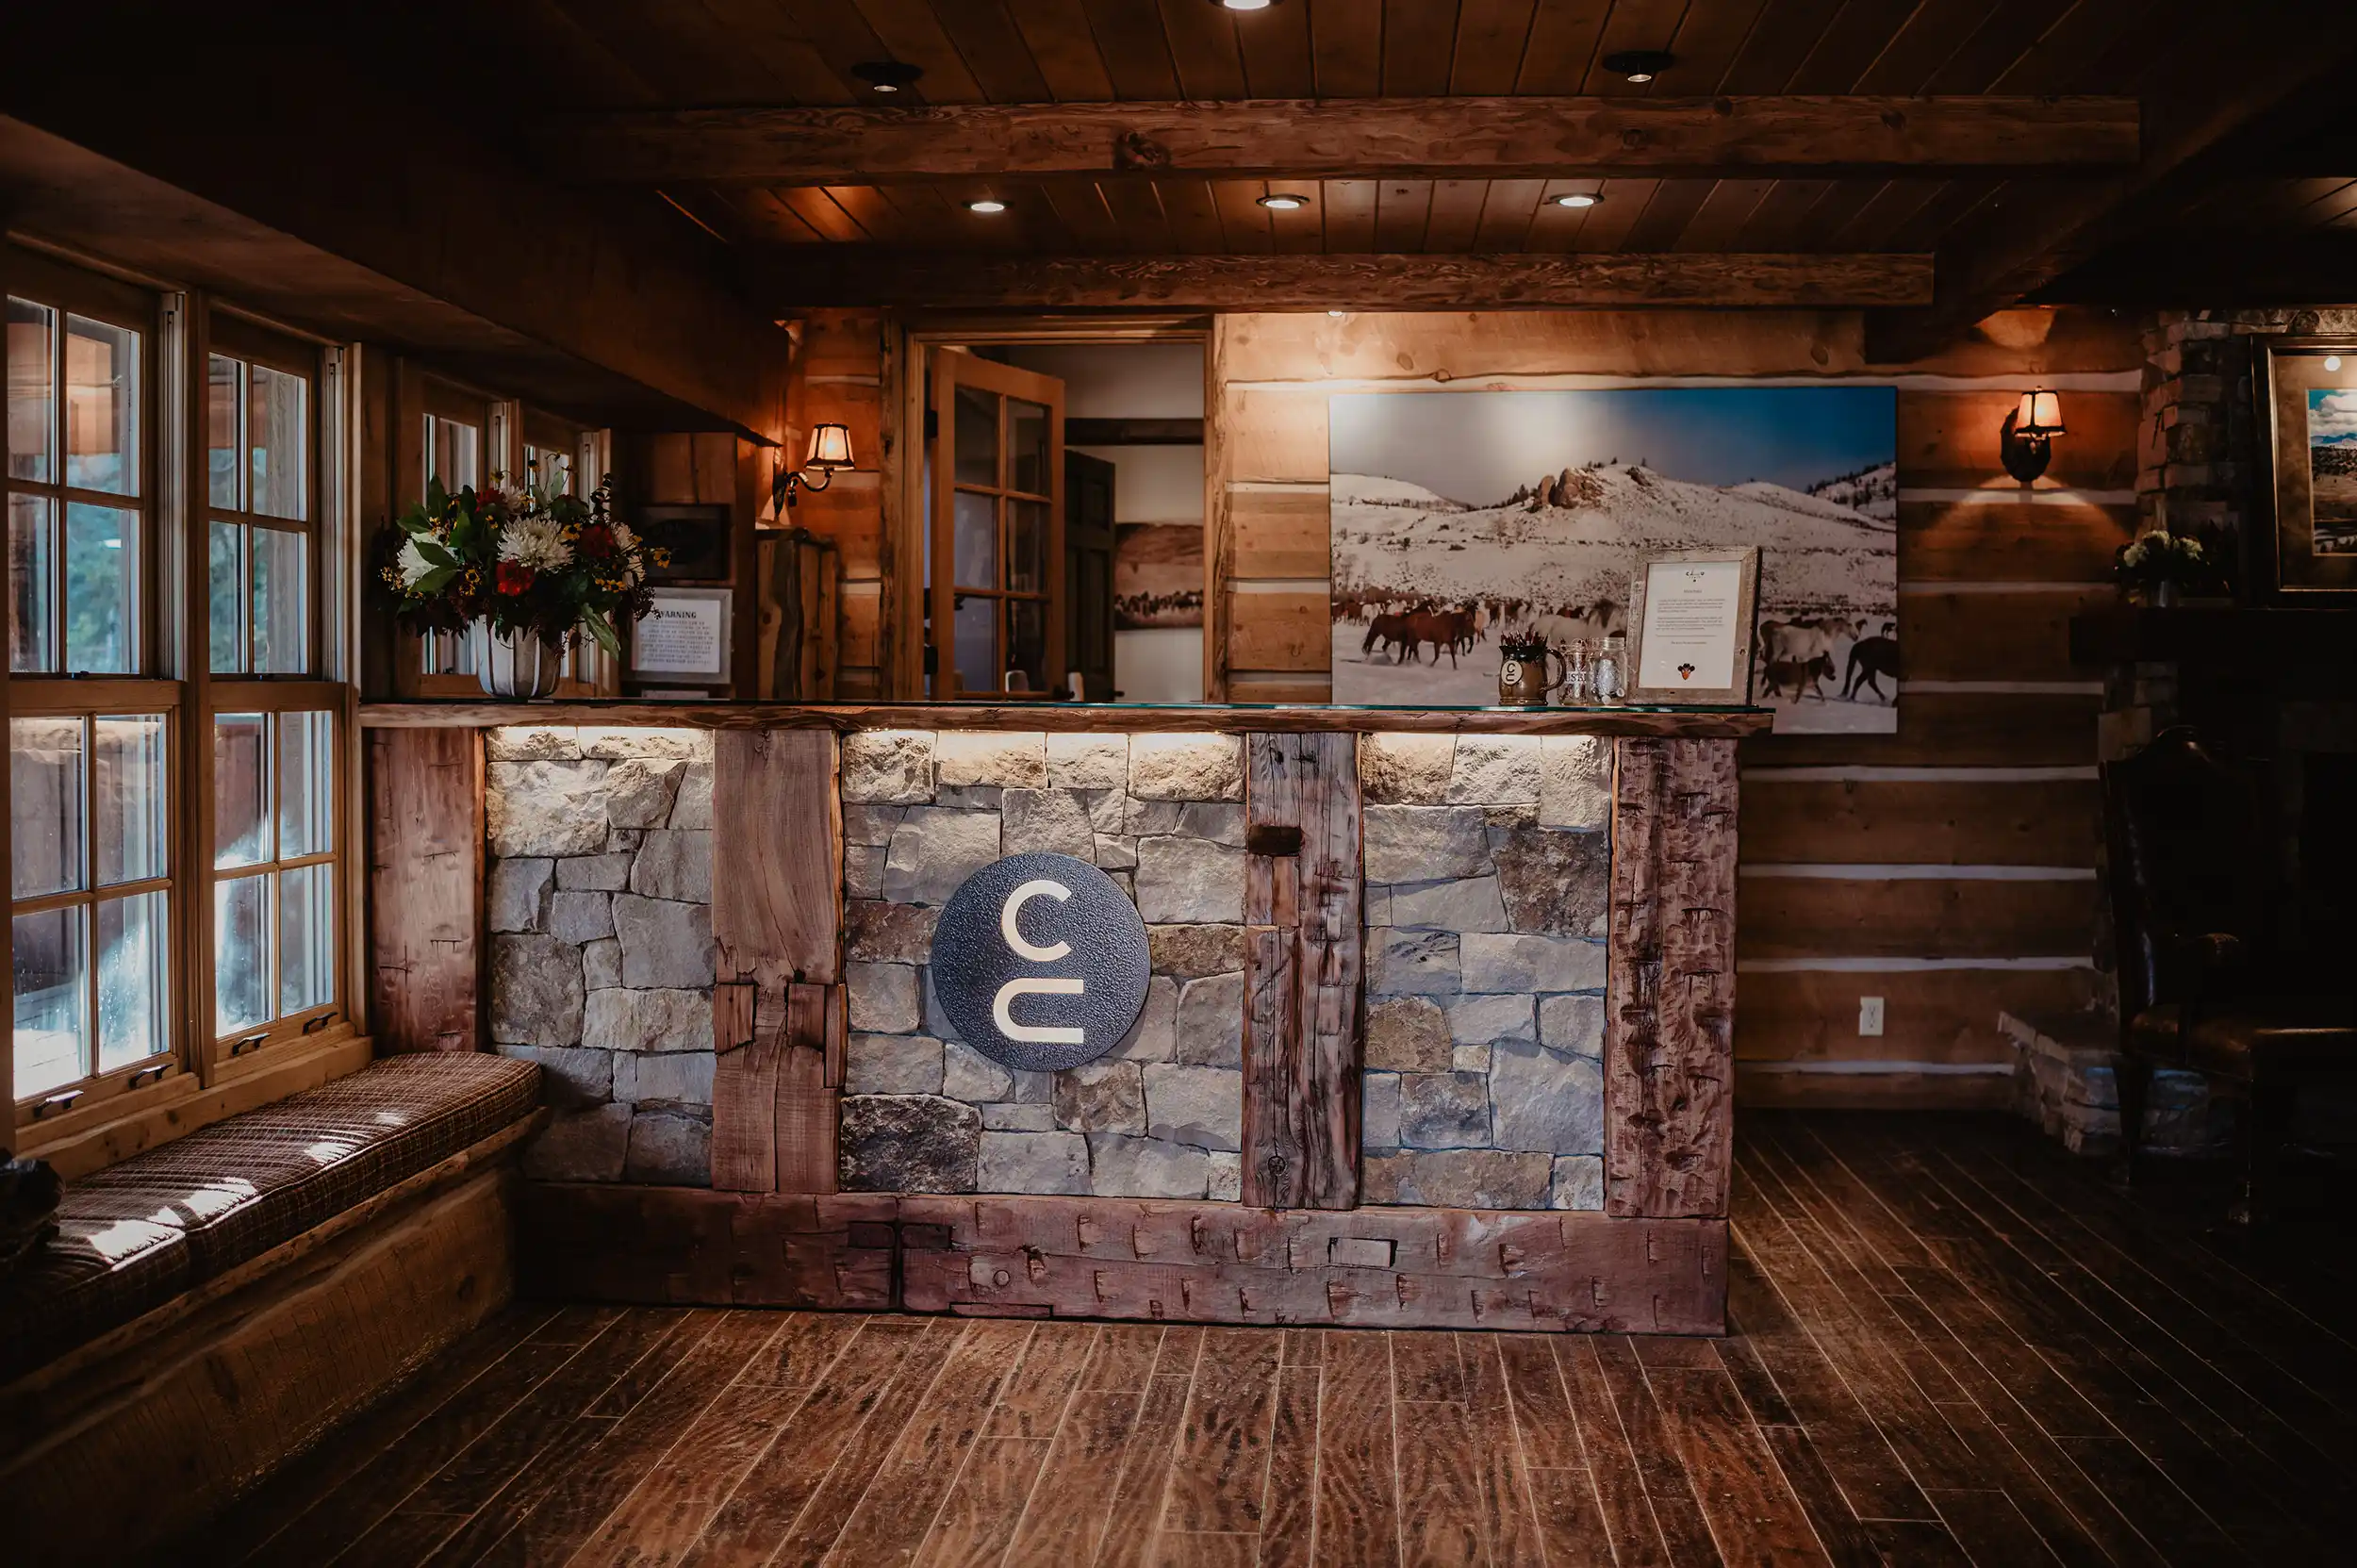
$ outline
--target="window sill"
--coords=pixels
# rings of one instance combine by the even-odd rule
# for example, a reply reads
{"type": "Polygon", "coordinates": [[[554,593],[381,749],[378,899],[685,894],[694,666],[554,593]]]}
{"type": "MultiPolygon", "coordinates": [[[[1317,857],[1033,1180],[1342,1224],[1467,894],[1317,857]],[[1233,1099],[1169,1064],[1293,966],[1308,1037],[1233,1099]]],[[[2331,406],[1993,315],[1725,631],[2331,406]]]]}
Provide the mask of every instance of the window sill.
{"type": "Polygon", "coordinates": [[[110,1098],[95,1107],[18,1126],[18,1157],[47,1159],[67,1180],[79,1178],[222,1119],[339,1078],[367,1065],[372,1055],[371,1040],[348,1024],[285,1047],[257,1052],[206,1085],[192,1073],[178,1072],[157,1083],[110,1098]]]}

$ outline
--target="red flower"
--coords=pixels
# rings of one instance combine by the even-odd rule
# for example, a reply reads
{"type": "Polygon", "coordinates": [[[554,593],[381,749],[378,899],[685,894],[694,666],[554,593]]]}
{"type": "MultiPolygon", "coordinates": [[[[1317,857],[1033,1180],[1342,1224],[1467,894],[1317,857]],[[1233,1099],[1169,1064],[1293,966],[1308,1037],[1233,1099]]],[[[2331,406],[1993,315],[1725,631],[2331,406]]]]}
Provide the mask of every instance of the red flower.
{"type": "Polygon", "coordinates": [[[510,596],[522,594],[531,587],[536,574],[531,568],[515,562],[500,562],[496,568],[495,582],[498,592],[510,596]]]}
{"type": "Polygon", "coordinates": [[[582,554],[593,558],[602,558],[614,553],[615,541],[610,526],[602,523],[592,523],[580,532],[578,542],[582,554]]]}

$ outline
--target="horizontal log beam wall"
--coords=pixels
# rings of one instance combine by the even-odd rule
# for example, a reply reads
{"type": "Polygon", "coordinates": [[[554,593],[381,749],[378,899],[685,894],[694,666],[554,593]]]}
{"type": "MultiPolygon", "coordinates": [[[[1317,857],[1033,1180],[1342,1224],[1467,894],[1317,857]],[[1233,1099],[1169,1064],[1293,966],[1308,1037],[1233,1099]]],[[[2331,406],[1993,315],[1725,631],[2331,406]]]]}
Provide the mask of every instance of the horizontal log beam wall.
{"type": "Polygon", "coordinates": [[[1705,178],[2118,167],[2136,158],[2140,107],[2131,97],[1755,96],[1707,98],[1492,97],[1162,103],[911,106],[906,108],[718,108],[617,113],[548,121],[534,135],[542,157],[578,181],[613,183],[738,182],[776,186],[855,185],[969,177],[1114,176],[1535,178],[1632,173],[1705,178]]]}

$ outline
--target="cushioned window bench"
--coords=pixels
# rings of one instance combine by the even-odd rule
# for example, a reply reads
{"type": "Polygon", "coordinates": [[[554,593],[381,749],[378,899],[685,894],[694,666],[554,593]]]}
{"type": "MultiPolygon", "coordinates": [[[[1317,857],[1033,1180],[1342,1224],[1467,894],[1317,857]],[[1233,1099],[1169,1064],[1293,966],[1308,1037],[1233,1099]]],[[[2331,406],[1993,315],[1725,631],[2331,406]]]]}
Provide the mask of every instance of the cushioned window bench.
{"type": "Polygon", "coordinates": [[[398,1056],[68,1183],[54,1241],[0,1284],[0,1493],[18,1500],[19,1546],[42,1562],[117,1560],[191,1525],[419,1364],[511,1295],[510,1151],[539,1124],[537,1066],[470,1052],[398,1056]]]}

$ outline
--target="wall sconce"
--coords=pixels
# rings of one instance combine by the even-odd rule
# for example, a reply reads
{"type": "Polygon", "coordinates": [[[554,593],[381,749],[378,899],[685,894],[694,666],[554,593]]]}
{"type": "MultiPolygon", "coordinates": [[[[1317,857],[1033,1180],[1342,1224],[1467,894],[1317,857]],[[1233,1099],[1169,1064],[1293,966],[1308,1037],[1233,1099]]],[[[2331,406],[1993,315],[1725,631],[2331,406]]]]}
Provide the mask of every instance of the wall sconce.
{"type": "Polygon", "coordinates": [[[771,520],[780,519],[796,503],[797,490],[824,491],[830,485],[833,471],[855,466],[848,426],[838,423],[820,423],[812,428],[804,467],[799,471],[788,471],[781,466],[774,474],[768,517],[771,520]]]}
{"type": "Polygon", "coordinates": [[[2023,393],[2017,407],[2009,412],[2001,430],[2001,457],[2005,470],[2025,486],[2045,473],[2051,460],[2051,440],[2067,433],[2059,406],[2059,394],[2051,389],[2039,388],[2023,393]]]}

